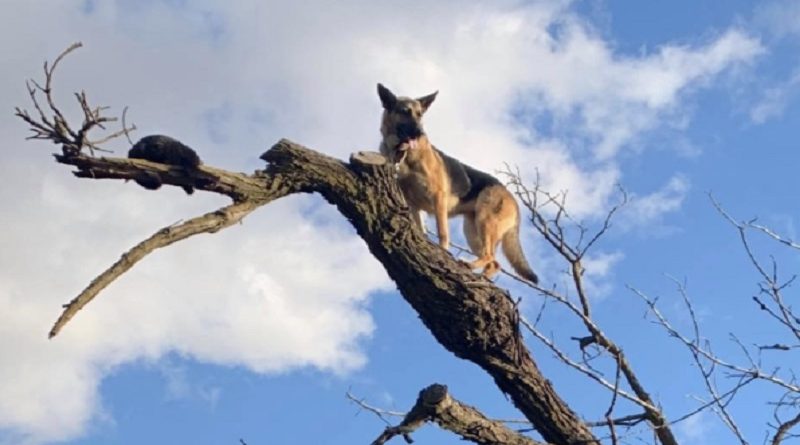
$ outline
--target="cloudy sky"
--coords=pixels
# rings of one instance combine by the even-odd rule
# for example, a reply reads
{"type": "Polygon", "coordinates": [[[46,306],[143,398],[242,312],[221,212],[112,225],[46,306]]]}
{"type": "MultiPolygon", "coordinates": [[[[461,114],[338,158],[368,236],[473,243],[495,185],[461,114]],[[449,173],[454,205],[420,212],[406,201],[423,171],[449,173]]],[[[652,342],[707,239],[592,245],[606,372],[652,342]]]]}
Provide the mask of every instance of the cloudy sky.
{"type": "MultiPolygon", "coordinates": [[[[107,289],[52,342],[45,336],[63,305],[128,248],[157,229],[225,204],[224,199],[199,192],[188,198],[179,188],[148,192],[131,183],[77,180],[49,157],[57,146],[24,140],[27,128],[11,115],[14,106],[28,106],[23,80],[41,75],[41,63],[77,40],[85,45],[62,63],[55,84],[57,97],[75,117],[71,94],[84,88],[92,101],[118,112],[125,106],[142,135],[167,133],[196,148],[206,163],[248,173],[263,166],[258,156],[282,136],[341,158],[353,151],[378,148],[380,107],[374,84],[382,82],[403,96],[441,92],[427,115],[427,131],[440,149],[489,172],[514,164],[529,181],[538,173],[547,190],[566,191],[572,215],[592,223],[614,202],[618,183],[634,198],[587,266],[600,320],[629,353],[672,419],[692,408],[699,387],[682,352],[642,317],[643,308],[624,286],[629,283],[663,297],[669,311],[676,298],[665,273],[687,279],[709,332],[722,339],[734,329],[768,342],[748,302],[756,281],[732,233],[708,203],[709,190],[736,216],[756,216],[791,237],[797,212],[796,177],[800,79],[800,3],[793,1],[487,1],[439,0],[309,2],[181,0],[5,0],[1,24],[0,102],[7,106],[0,127],[6,157],[0,168],[7,185],[0,189],[0,444],[215,443],[369,443],[385,425],[345,400],[348,389],[378,406],[407,410],[420,388],[434,382],[447,383],[456,396],[496,417],[519,417],[482,372],[444,352],[401,299],[385,273],[343,219],[317,197],[294,197],[274,203],[220,234],[195,237],[152,255],[107,289]],[[674,366],[664,366],[664,350],[676,357],[674,366]]],[[[560,392],[589,420],[602,417],[608,397],[563,370],[539,344],[531,347],[560,392]]],[[[731,438],[712,416],[700,416],[676,428],[686,443],[720,443],[731,438]]],[[[522,232],[528,255],[546,282],[562,283],[561,266],[528,228],[522,232]]],[[[751,416],[746,403],[739,411],[750,437],[762,438],[766,417],[751,416]]],[[[417,435],[421,443],[462,443],[430,427],[417,435]]],[[[549,320],[556,338],[584,334],[555,315],[549,320]]],[[[534,306],[537,298],[500,279],[534,306]]],[[[762,413],[768,410],[757,397],[748,408],[762,413]]],[[[125,154],[123,142],[108,147],[125,154]]]]}

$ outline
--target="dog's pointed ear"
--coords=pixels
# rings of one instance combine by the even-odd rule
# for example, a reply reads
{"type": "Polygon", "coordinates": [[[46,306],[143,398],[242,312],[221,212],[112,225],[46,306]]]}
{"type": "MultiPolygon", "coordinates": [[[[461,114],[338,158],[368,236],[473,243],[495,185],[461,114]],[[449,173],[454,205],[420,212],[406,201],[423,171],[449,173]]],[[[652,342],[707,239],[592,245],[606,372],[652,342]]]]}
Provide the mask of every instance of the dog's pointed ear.
{"type": "Polygon", "coordinates": [[[387,88],[380,83],[378,83],[377,88],[379,97],[385,110],[390,110],[394,109],[397,101],[397,97],[387,88]]]}
{"type": "Polygon", "coordinates": [[[417,101],[421,104],[423,113],[428,109],[436,97],[438,93],[438,89],[437,91],[433,93],[423,97],[418,98],[417,101]]]}

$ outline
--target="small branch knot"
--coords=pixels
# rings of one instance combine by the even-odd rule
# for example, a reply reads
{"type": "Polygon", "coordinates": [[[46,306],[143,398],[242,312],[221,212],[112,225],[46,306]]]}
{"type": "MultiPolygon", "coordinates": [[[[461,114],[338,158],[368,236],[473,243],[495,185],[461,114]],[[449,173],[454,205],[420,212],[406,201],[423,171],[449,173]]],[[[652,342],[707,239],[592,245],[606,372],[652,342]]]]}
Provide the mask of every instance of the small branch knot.
{"type": "Polygon", "coordinates": [[[420,392],[420,399],[423,405],[429,408],[433,408],[440,404],[447,396],[448,390],[447,385],[437,384],[432,384],[420,392]]]}
{"type": "Polygon", "coordinates": [[[387,164],[387,160],[384,156],[377,152],[365,151],[359,151],[351,154],[349,161],[352,165],[353,164],[360,166],[382,166],[387,164]]]}

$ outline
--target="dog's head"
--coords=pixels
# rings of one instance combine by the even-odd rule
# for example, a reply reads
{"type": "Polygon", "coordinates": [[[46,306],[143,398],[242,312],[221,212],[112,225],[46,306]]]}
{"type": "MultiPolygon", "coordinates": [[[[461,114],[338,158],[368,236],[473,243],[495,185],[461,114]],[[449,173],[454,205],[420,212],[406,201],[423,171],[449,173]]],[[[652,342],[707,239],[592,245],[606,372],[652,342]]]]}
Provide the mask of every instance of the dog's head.
{"type": "Polygon", "coordinates": [[[378,93],[384,109],[381,128],[385,149],[390,151],[389,155],[394,162],[398,162],[406,155],[409,150],[415,150],[424,144],[425,135],[422,123],[422,117],[434,100],[438,91],[423,97],[415,99],[404,97],[398,97],[382,84],[378,84],[378,93]]]}

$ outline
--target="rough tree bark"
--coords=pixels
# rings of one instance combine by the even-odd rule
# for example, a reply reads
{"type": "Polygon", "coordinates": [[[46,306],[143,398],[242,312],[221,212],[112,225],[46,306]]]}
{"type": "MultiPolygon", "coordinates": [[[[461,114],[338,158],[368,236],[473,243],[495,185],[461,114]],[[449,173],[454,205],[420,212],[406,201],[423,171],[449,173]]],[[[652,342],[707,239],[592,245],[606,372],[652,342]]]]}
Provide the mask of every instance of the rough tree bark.
{"type": "Polygon", "coordinates": [[[382,445],[395,436],[402,435],[407,442],[412,443],[408,435],[426,422],[432,421],[437,423],[442,428],[455,433],[465,439],[481,445],[545,445],[539,442],[510,430],[502,422],[489,420],[477,410],[456,400],[449,395],[446,386],[438,384],[434,384],[421,391],[415,405],[404,418],[400,425],[387,428],[371,445],[382,445]]]}

